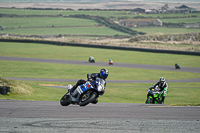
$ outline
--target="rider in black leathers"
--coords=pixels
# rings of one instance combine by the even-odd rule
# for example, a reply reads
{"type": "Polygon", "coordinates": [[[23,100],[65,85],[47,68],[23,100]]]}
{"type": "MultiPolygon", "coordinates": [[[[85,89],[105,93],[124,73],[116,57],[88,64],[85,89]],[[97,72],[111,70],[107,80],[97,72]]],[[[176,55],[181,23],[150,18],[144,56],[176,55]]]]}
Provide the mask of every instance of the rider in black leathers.
{"type": "MultiPolygon", "coordinates": [[[[102,95],[103,95],[105,90],[106,84],[106,79],[108,76],[108,70],[104,68],[102,68],[99,73],[97,73],[87,74],[88,81],[91,81],[96,80],[98,77],[100,80],[101,84],[103,87],[103,89],[99,92],[101,96],[102,95]]],[[[78,86],[86,83],[87,81],[82,79],[81,79],[77,81],[76,85],[74,85],[70,90],[69,88],[69,93],[73,93],[78,86]]],[[[95,104],[98,102],[98,99],[95,100],[97,101],[91,102],[95,104]]]]}

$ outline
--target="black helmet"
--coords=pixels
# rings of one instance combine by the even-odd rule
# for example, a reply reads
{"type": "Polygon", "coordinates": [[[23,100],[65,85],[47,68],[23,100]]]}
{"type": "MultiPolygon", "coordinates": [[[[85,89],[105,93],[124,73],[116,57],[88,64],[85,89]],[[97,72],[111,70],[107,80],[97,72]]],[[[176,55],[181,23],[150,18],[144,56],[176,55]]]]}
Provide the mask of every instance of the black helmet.
{"type": "Polygon", "coordinates": [[[108,76],[108,70],[104,68],[103,67],[100,71],[100,77],[104,79],[106,79],[108,76]]]}

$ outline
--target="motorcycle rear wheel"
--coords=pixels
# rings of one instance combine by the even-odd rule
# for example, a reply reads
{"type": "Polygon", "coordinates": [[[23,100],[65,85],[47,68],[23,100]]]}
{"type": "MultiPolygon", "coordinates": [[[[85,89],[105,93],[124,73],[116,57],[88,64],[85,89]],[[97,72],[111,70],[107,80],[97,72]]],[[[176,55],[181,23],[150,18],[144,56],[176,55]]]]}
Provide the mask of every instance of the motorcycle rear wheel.
{"type": "Polygon", "coordinates": [[[95,92],[87,92],[87,93],[81,96],[79,104],[81,106],[85,106],[92,102],[96,99],[97,93],[95,92]]]}

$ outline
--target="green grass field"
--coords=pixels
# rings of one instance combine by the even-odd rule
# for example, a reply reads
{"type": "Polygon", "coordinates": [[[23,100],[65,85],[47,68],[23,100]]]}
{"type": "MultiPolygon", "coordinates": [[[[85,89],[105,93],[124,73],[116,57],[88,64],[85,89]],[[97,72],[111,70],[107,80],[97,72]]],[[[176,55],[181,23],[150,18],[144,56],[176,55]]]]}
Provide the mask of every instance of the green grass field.
{"type": "MultiPolygon", "coordinates": [[[[32,34],[36,35],[49,34],[47,35],[62,34],[72,34],[93,35],[112,35],[112,36],[117,34],[120,35],[129,35],[124,33],[111,29],[107,27],[83,27],[86,26],[96,26],[99,24],[93,20],[86,19],[72,18],[53,18],[47,17],[39,18],[35,19],[34,17],[32,18],[1,18],[0,25],[6,30],[0,30],[0,33],[19,34],[33,35],[32,34]],[[59,27],[61,26],[78,26],[76,27],[59,27]]],[[[199,30],[197,29],[177,28],[169,28],[159,27],[155,28],[155,27],[148,28],[144,27],[146,28],[131,28],[134,30],[147,33],[150,34],[160,34],[164,32],[164,33],[169,34],[176,34],[174,33],[180,34],[194,32],[199,32],[199,30]]],[[[188,23],[191,22],[187,20],[192,20],[199,21],[199,19],[188,18],[186,19],[188,23]]],[[[166,19],[166,22],[171,21],[169,22],[177,21],[177,19],[166,19]]],[[[184,19],[180,19],[181,22],[184,19]]]]}
{"type": "MultiPolygon", "coordinates": [[[[191,67],[200,67],[199,56],[178,55],[166,54],[147,53],[143,52],[112,50],[90,48],[54,46],[55,45],[17,43],[1,42],[0,45],[0,56],[26,57],[35,58],[69,59],[74,60],[82,60],[87,61],[89,56],[93,55],[97,61],[101,61],[105,62],[105,66],[110,72],[108,80],[157,80],[163,76],[168,80],[198,78],[200,78],[200,75],[195,73],[172,71],[160,71],[143,69],[125,68],[116,68],[111,66],[107,66],[107,62],[110,58],[114,60],[114,62],[119,62],[143,64],[155,64],[172,65],[179,60],[181,65],[191,67]]],[[[14,61],[4,61],[0,60],[0,77],[11,77],[44,78],[79,79],[81,78],[86,79],[86,74],[99,71],[101,67],[99,66],[91,66],[60,64],[26,62],[14,61]]],[[[154,83],[135,84],[131,83],[127,84],[123,83],[109,83],[106,88],[106,92],[104,96],[100,97],[100,102],[141,103],[145,103],[147,90],[154,83]]],[[[40,86],[37,84],[49,84],[66,85],[69,83],[59,82],[55,82],[23,81],[29,86],[35,90],[30,94],[11,94],[4,96],[0,96],[0,99],[32,100],[58,101],[67,90],[62,89],[40,86]]],[[[198,104],[200,99],[199,98],[200,90],[199,92],[200,82],[196,82],[194,83],[169,83],[169,93],[166,98],[166,104],[198,104]]],[[[69,84],[75,84],[74,82],[69,84]]]]}
{"type": "Polygon", "coordinates": [[[194,17],[196,18],[185,18],[171,19],[161,19],[162,22],[169,23],[199,23],[200,22],[200,18],[198,17],[194,17]]]}
{"type": "Polygon", "coordinates": [[[54,17],[38,17],[36,20],[35,17],[30,17],[32,18],[1,18],[0,25],[5,28],[17,28],[22,27],[20,28],[27,27],[41,27],[64,26],[91,26],[98,25],[98,23],[93,20],[86,19],[72,18],[54,17]]]}
{"type": "Polygon", "coordinates": [[[139,15],[131,14],[130,12],[124,11],[74,11],[56,10],[38,10],[20,9],[12,9],[0,8],[0,12],[3,14],[9,14],[26,15],[60,15],[58,14],[67,15],[83,14],[90,15],[96,15],[106,17],[113,17],[115,19],[120,17],[120,18],[124,17],[128,18],[139,17],[137,16],[148,17],[158,18],[169,17],[180,17],[191,16],[195,16],[199,17],[200,15],[199,13],[194,13],[186,14],[186,15],[181,13],[169,14],[143,14],[139,15]]]}
{"type": "Polygon", "coordinates": [[[19,29],[5,30],[7,31],[1,30],[0,33],[5,34],[14,34],[31,35],[57,35],[61,34],[82,35],[108,35],[113,36],[118,34],[119,35],[128,35],[128,34],[121,32],[105,27],[74,27],[58,28],[54,28],[50,27],[52,28],[35,28],[19,29]]]}
{"type": "MultiPolygon", "coordinates": [[[[101,34],[108,35],[127,35],[127,34],[114,30],[113,30],[108,27],[82,27],[83,26],[91,26],[98,25],[98,23],[92,20],[84,19],[73,18],[53,17],[43,17],[19,18],[11,17],[9,18],[3,17],[0,22],[0,26],[1,26],[6,30],[0,30],[0,33],[15,34],[23,34],[32,35],[30,34],[38,35],[45,34],[49,35],[62,34],[68,34],[99,35],[103,35],[101,34]],[[58,26],[80,26],[80,27],[66,28],[56,28],[58,26]],[[23,29],[18,27],[50,27],[48,28],[35,28],[23,29]],[[51,27],[54,26],[55,28],[51,27]],[[12,29],[17,28],[19,29],[12,29]]],[[[28,15],[57,15],[61,14],[66,16],[71,15],[79,14],[103,16],[104,17],[109,18],[113,21],[117,21],[121,18],[131,19],[135,17],[147,17],[160,18],[163,22],[172,23],[196,23],[200,22],[199,17],[200,17],[200,13],[192,13],[184,15],[179,13],[175,14],[148,14],[136,15],[123,11],[76,11],[54,10],[37,10],[15,9],[8,9],[0,8],[0,12],[3,14],[7,14],[28,15]],[[181,17],[177,19],[165,19],[162,17],[181,17]],[[186,18],[181,18],[188,16],[196,16],[198,17],[186,18]]],[[[136,29],[132,29],[137,31],[144,32],[150,34],[159,34],[157,33],[171,34],[178,33],[178,34],[194,32],[199,32],[199,29],[173,28],[144,28],[136,29]]]]}
{"type": "Polygon", "coordinates": [[[144,32],[150,34],[155,34],[153,35],[160,34],[178,34],[193,33],[198,33],[199,31],[199,29],[195,29],[183,28],[175,28],[159,27],[146,27],[142,28],[131,28],[134,30],[140,32],[144,32]]]}
{"type": "Polygon", "coordinates": [[[95,15],[102,16],[106,17],[119,15],[120,17],[120,15],[125,13],[126,15],[126,12],[124,11],[73,11],[57,10],[37,10],[21,9],[12,9],[0,8],[1,13],[4,14],[9,14],[26,15],[60,15],[58,14],[67,15],[74,15],[78,14],[95,15]]]}

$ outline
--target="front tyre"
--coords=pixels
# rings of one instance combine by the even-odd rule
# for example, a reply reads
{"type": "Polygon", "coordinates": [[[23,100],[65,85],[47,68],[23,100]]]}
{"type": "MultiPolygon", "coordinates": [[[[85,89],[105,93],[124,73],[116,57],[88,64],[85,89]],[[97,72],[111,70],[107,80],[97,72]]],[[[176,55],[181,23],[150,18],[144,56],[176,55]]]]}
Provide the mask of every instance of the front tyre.
{"type": "Polygon", "coordinates": [[[153,103],[153,99],[149,97],[147,97],[147,99],[145,103],[148,104],[152,104],[153,103]]]}
{"type": "Polygon", "coordinates": [[[85,106],[92,102],[96,99],[97,93],[95,92],[87,92],[87,93],[81,96],[79,104],[81,106],[85,106]]]}
{"type": "Polygon", "coordinates": [[[69,101],[68,100],[69,96],[65,94],[62,98],[61,97],[60,103],[62,106],[66,106],[70,105],[69,101]]]}

